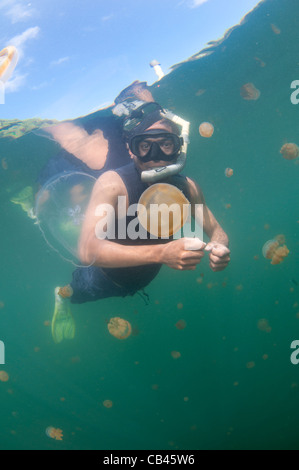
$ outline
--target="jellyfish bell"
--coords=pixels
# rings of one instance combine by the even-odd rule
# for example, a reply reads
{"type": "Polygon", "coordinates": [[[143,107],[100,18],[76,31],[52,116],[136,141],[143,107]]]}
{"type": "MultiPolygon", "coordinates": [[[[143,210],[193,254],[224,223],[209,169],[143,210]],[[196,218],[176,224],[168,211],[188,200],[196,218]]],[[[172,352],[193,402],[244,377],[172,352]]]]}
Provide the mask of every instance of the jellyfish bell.
{"type": "Polygon", "coordinates": [[[275,236],[275,240],[280,244],[278,245],[284,245],[286,240],[286,239],[284,234],[279,234],[275,236]]]}
{"type": "Polygon", "coordinates": [[[272,265],[276,265],[282,263],[289,253],[289,251],[286,245],[280,245],[279,240],[275,239],[274,240],[270,240],[265,243],[262,250],[263,252],[263,256],[267,259],[271,259],[271,263],[272,265]]]}
{"type": "Polygon", "coordinates": [[[229,178],[230,177],[232,177],[234,173],[233,169],[229,168],[226,168],[225,171],[225,176],[229,178]]]}
{"type": "Polygon", "coordinates": [[[254,100],[258,100],[261,94],[259,90],[257,89],[253,83],[247,83],[243,85],[240,90],[240,94],[244,100],[249,100],[247,101],[254,100]]]}
{"type": "Polygon", "coordinates": [[[199,129],[199,133],[202,137],[211,138],[214,132],[214,127],[211,123],[207,122],[204,122],[200,124],[199,129]]]}
{"type": "Polygon", "coordinates": [[[0,51],[0,81],[3,83],[7,82],[10,78],[11,77],[16,66],[18,61],[18,54],[17,49],[13,46],[9,46],[4,48],[4,49],[0,51]]]}
{"type": "Polygon", "coordinates": [[[2,370],[1,372],[0,370],[0,381],[3,382],[8,382],[9,380],[9,376],[7,372],[2,370]]]}
{"type": "Polygon", "coordinates": [[[188,219],[188,209],[190,205],[189,201],[177,187],[173,185],[165,183],[156,183],[145,190],[139,199],[137,209],[139,222],[145,230],[155,237],[161,238],[168,238],[181,229],[188,219]]]}
{"type": "Polygon", "coordinates": [[[296,159],[299,155],[299,147],[294,143],[286,143],[281,147],[280,152],[285,160],[292,160],[296,159]]]}
{"type": "Polygon", "coordinates": [[[48,246],[56,252],[63,258],[77,266],[81,266],[78,251],[78,247],[81,231],[90,197],[96,178],[81,172],[71,172],[67,173],[62,173],[48,181],[40,190],[37,195],[35,207],[35,215],[37,219],[37,223],[48,246]]]}
{"type": "Polygon", "coordinates": [[[267,259],[272,259],[274,253],[277,248],[278,248],[279,244],[277,240],[273,239],[272,240],[268,240],[264,245],[262,249],[263,256],[267,259]]]}
{"type": "Polygon", "coordinates": [[[108,324],[108,330],[110,334],[118,339],[126,339],[130,336],[132,332],[132,328],[130,323],[126,320],[123,319],[119,317],[113,317],[115,318],[111,318],[108,324]]]}

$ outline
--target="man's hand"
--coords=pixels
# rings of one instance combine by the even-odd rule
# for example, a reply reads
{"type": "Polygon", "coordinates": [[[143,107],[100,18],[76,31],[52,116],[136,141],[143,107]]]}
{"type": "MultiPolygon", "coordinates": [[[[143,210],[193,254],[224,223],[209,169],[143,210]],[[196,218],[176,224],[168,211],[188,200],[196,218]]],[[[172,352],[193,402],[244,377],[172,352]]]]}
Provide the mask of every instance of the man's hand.
{"type": "Polygon", "coordinates": [[[203,242],[201,249],[194,250],[186,249],[186,239],[183,238],[178,240],[172,241],[164,245],[163,249],[161,262],[166,265],[173,269],[182,270],[195,270],[197,264],[199,264],[204,255],[204,248],[205,244],[203,242]]]}
{"type": "Polygon", "coordinates": [[[230,260],[230,251],[225,245],[215,242],[210,242],[205,246],[205,251],[210,252],[210,265],[211,269],[215,272],[220,271],[226,268],[230,260]]]}

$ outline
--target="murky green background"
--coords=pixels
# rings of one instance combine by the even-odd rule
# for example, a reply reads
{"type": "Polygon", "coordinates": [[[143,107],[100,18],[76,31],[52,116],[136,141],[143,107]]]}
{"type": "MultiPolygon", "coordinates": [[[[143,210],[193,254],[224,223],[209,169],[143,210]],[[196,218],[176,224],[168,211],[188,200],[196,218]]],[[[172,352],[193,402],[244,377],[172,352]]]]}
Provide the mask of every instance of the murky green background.
{"type": "Polygon", "coordinates": [[[207,203],[230,237],[231,265],[222,273],[212,273],[205,258],[195,272],[176,272],[165,267],[147,290],[152,302],[148,305],[138,296],[71,307],[78,327],[75,340],[57,345],[53,343],[49,326],[43,324],[51,319],[54,307],[54,287],[69,282],[72,268],[48,248],[38,229],[20,208],[10,202],[10,198],[27,184],[32,184],[45,161],[55,152],[54,144],[32,134],[16,139],[0,139],[0,158],[4,164],[0,168],[0,194],[1,202],[0,339],[6,344],[6,365],[0,367],[9,374],[10,380],[0,384],[1,427],[0,449],[299,449],[299,367],[290,363],[290,343],[299,337],[299,262],[298,161],[286,161],[278,151],[285,142],[299,143],[299,107],[291,104],[291,82],[299,78],[298,33],[299,3],[295,0],[266,0],[248,17],[246,22],[209,50],[212,54],[180,64],[170,75],[152,87],[153,94],[160,103],[191,121],[191,141],[185,173],[196,179],[203,189],[207,203]],[[290,254],[283,264],[273,266],[261,254],[263,243],[281,233],[285,235],[290,254]],[[106,321],[115,315],[131,321],[135,333],[123,342],[109,335],[106,321]],[[251,81],[262,94],[258,101],[246,101],[240,95],[240,87],[251,81]],[[212,122],[216,130],[211,140],[200,137],[197,126],[204,121],[212,122]],[[48,426],[60,427],[65,435],[62,442],[49,439],[44,432],[48,426]],[[262,331],[257,327],[260,319],[268,319],[271,331],[262,331]],[[234,168],[234,176],[226,179],[224,172],[227,167],[234,168]],[[182,318],[187,327],[179,331],[174,324],[182,318]],[[113,407],[107,410],[102,403],[112,399],[113,407]],[[182,356],[174,360],[171,351],[179,351],[182,356]]]}

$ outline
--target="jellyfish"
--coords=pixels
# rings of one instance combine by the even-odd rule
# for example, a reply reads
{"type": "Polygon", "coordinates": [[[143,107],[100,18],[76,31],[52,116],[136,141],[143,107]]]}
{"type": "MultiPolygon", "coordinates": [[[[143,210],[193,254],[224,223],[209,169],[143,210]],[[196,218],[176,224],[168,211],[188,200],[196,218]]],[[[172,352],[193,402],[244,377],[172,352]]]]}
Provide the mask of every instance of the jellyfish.
{"type": "Polygon", "coordinates": [[[4,83],[8,81],[12,74],[17,64],[18,59],[18,55],[17,50],[14,46],[9,46],[0,51],[0,80],[4,83]]]}
{"type": "Polygon", "coordinates": [[[188,211],[190,204],[188,200],[180,190],[174,185],[163,183],[156,183],[145,190],[138,202],[138,219],[142,227],[152,235],[155,237],[165,237],[167,238],[177,232],[186,222],[188,218],[188,211]]]}
{"type": "Polygon", "coordinates": [[[204,122],[200,124],[199,128],[199,132],[202,137],[210,138],[213,135],[214,131],[214,127],[211,123],[207,122],[204,122]]]}
{"type": "Polygon", "coordinates": [[[267,259],[272,259],[273,256],[275,251],[279,246],[279,242],[277,240],[271,239],[273,240],[268,240],[264,245],[262,249],[263,256],[267,259]]]}
{"type": "Polygon", "coordinates": [[[225,176],[229,178],[230,177],[232,177],[234,172],[233,169],[229,168],[226,168],[225,172],[225,176]]]}
{"type": "Polygon", "coordinates": [[[286,236],[282,234],[278,234],[280,235],[275,236],[275,240],[280,244],[278,245],[284,245],[286,240],[285,237],[286,236]]]}
{"type": "Polygon", "coordinates": [[[111,408],[113,406],[113,402],[110,400],[104,400],[103,402],[103,406],[107,408],[111,408]]]}
{"type": "Polygon", "coordinates": [[[240,93],[243,99],[248,100],[258,100],[261,94],[259,90],[255,87],[253,83],[247,83],[243,85],[240,90],[240,93]]]}
{"type": "Polygon", "coordinates": [[[263,318],[258,320],[257,326],[260,331],[263,331],[269,333],[272,331],[271,325],[270,327],[269,322],[267,319],[263,318]]]}
{"type": "Polygon", "coordinates": [[[173,358],[173,359],[177,359],[181,357],[181,353],[178,351],[173,351],[172,350],[171,355],[173,358]]]}
{"type": "Polygon", "coordinates": [[[80,259],[78,251],[79,240],[88,204],[93,187],[96,180],[94,177],[82,172],[69,172],[60,174],[47,182],[39,191],[36,198],[35,208],[35,212],[37,219],[37,223],[48,246],[58,253],[64,259],[76,265],[80,265],[80,259]]]}
{"type": "Polygon", "coordinates": [[[286,245],[281,243],[284,243],[285,239],[283,235],[279,235],[274,239],[270,240],[265,243],[262,250],[263,254],[263,256],[267,259],[271,259],[271,264],[274,265],[280,264],[288,256],[289,252],[289,251],[286,245]]]}
{"type": "Polygon", "coordinates": [[[50,427],[47,427],[45,432],[48,437],[53,439],[56,440],[62,441],[63,436],[63,432],[61,429],[52,427],[53,426],[48,426],[50,427]]]}
{"type": "Polygon", "coordinates": [[[186,328],[186,321],[182,319],[183,320],[179,320],[175,325],[178,330],[182,330],[186,328]]]}
{"type": "Polygon", "coordinates": [[[279,247],[275,250],[275,251],[272,258],[271,264],[274,265],[279,264],[284,261],[284,259],[288,256],[289,252],[289,251],[286,245],[284,245],[279,247]]]}
{"type": "Polygon", "coordinates": [[[123,319],[118,317],[113,317],[115,318],[111,318],[108,324],[108,329],[110,334],[115,337],[119,339],[124,339],[128,338],[131,334],[132,333],[132,329],[131,324],[127,321],[123,319]]]}
{"type": "Polygon", "coordinates": [[[292,160],[296,159],[299,155],[299,147],[294,143],[286,143],[281,147],[280,152],[285,160],[292,160]]]}
{"type": "Polygon", "coordinates": [[[274,24],[270,24],[272,31],[277,35],[279,35],[281,32],[281,30],[274,24]]]}
{"type": "Polygon", "coordinates": [[[8,372],[6,372],[2,370],[1,372],[0,370],[0,381],[3,382],[8,382],[9,380],[9,375],[6,373],[8,372]]]}
{"type": "Polygon", "coordinates": [[[73,294],[73,290],[71,286],[70,285],[66,285],[66,286],[59,288],[59,295],[63,298],[70,298],[73,294]]]}

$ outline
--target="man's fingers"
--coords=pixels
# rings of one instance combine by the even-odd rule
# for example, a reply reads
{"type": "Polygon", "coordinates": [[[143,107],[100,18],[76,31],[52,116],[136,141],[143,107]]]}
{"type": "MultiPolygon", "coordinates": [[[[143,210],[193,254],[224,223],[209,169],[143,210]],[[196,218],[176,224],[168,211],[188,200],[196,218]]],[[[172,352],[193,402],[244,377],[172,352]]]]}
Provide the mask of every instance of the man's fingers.
{"type": "Polygon", "coordinates": [[[226,263],[230,261],[230,256],[228,254],[222,257],[220,257],[216,255],[213,253],[211,253],[210,256],[210,261],[216,263],[226,263]]]}

